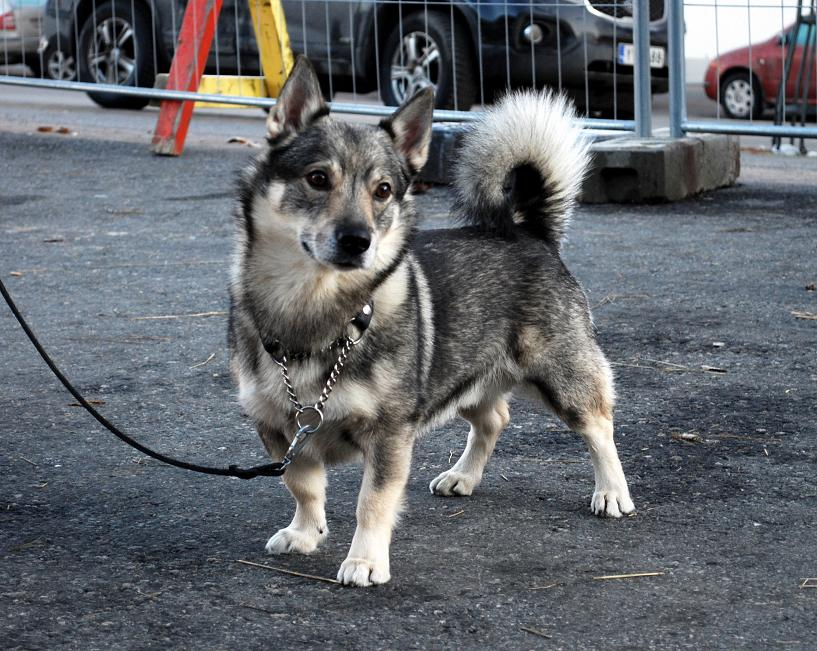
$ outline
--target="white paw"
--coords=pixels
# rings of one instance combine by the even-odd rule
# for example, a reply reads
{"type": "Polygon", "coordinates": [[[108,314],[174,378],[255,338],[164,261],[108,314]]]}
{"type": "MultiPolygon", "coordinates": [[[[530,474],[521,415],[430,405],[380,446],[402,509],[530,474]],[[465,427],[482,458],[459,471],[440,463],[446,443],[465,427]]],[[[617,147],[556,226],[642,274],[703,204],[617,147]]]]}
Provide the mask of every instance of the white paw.
{"type": "Polygon", "coordinates": [[[476,478],[472,475],[451,469],[442,473],[431,482],[429,486],[431,493],[440,496],[468,496],[472,494],[474,488],[478,485],[481,478],[476,478]]]}
{"type": "Polygon", "coordinates": [[[316,531],[314,535],[290,526],[280,530],[270,538],[265,547],[266,552],[270,554],[297,553],[308,554],[314,551],[327,535],[328,531],[324,528],[322,534],[316,531]]]}
{"type": "Polygon", "coordinates": [[[591,504],[592,512],[596,515],[602,517],[612,517],[617,518],[634,512],[635,508],[634,504],[629,495],[628,489],[625,486],[624,490],[611,488],[605,489],[596,489],[592,497],[591,504]]]}
{"type": "Polygon", "coordinates": [[[374,562],[367,559],[359,558],[348,558],[342,563],[337,576],[337,580],[342,584],[363,587],[385,583],[390,580],[389,566],[388,561],[384,562],[374,562]]]}

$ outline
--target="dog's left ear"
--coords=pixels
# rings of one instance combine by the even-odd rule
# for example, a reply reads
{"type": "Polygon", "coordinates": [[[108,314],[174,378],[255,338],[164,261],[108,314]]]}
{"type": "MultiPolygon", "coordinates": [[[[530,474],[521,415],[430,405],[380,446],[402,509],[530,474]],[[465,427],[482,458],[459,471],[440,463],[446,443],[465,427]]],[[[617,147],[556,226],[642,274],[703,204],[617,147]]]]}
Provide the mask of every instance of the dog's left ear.
{"type": "Polygon", "coordinates": [[[433,89],[425,88],[414,95],[407,103],[402,106],[388,119],[381,121],[380,126],[388,132],[392,138],[396,148],[405,158],[412,174],[418,173],[424,166],[427,160],[431,138],[434,101],[433,89]]]}
{"type": "Polygon", "coordinates": [[[323,98],[317,75],[311,63],[306,57],[299,55],[296,60],[292,70],[282,89],[275,106],[271,110],[267,120],[268,140],[273,142],[283,135],[298,133],[320,117],[329,114],[329,109],[323,98]]]}

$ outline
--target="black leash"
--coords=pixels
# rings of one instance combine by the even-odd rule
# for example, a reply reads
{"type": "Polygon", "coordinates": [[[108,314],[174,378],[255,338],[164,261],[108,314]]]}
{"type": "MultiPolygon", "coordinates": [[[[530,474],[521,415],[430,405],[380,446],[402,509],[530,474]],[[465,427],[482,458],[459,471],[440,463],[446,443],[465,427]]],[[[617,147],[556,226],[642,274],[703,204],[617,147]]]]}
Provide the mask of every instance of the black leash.
{"type": "Polygon", "coordinates": [[[281,476],[284,472],[284,465],[280,462],[256,466],[248,468],[240,468],[235,465],[231,465],[226,468],[203,466],[175,459],[154,451],[136,441],[124,433],[111,423],[91,405],[84,398],[59,369],[37,339],[8,292],[1,279],[0,282],[0,292],[20,325],[40,355],[57,378],[79,403],[83,407],[102,425],[122,441],[146,455],[164,463],[183,469],[205,474],[235,477],[243,479],[250,479],[261,476],[281,476]]]}

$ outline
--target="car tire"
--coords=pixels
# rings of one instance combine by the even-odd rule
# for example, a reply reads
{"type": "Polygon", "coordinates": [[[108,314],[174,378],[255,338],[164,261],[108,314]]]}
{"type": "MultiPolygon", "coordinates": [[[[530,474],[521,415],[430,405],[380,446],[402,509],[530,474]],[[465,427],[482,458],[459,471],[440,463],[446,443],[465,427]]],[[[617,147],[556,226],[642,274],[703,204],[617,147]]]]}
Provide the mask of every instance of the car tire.
{"type": "MultiPolygon", "coordinates": [[[[80,81],[153,88],[155,79],[155,63],[153,49],[153,36],[150,18],[144,9],[128,0],[115,0],[97,6],[96,11],[89,16],[80,33],[77,58],[80,81]]],[[[101,91],[87,93],[93,101],[105,108],[141,109],[149,103],[149,98],[124,95],[101,91]]]]}
{"type": "Polygon", "coordinates": [[[441,109],[469,110],[475,100],[478,90],[475,80],[475,64],[468,32],[458,19],[454,21],[453,28],[450,15],[429,11],[409,14],[387,37],[381,56],[379,73],[381,99],[386,105],[399,106],[425,86],[435,87],[435,107],[441,109]],[[414,52],[414,59],[409,58],[410,52],[414,52]]]}
{"type": "Polygon", "coordinates": [[[762,90],[757,79],[746,71],[741,71],[727,74],[721,82],[720,95],[720,102],[727,116],[733,119],[756,119],[762,116],[763,103],[762,90]]]}
{"type": "Polygon", "coordinates": [[[26,53],[24,63],[27,65],[31,72],[31,76],[35,78],[41,78],[43,70],[42,64],[42,60],[38,52],[26,53]]]}

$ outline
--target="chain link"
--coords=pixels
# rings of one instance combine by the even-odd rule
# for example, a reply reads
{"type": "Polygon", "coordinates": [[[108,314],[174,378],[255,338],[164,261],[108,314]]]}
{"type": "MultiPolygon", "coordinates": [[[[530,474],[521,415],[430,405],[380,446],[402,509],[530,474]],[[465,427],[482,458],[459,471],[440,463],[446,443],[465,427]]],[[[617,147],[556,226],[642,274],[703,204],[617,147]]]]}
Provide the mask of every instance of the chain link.
{"type": "Polygon", "coordinates": [[[338,357],[324,385],[319,398],[314,404],[305,406],[299,400],[289,374],[286,354],[282,355],[280,360],[272,358],[275,363],[279,366],[290,403],[295,408],[296,415],[311,407],[318,413],[320,420],[312,431],[316,431],[322,422],[323,418],[323,408],[338,381],[350,350],[356,344],[351,338],[346,337],[342,344],[338,357]]]}

